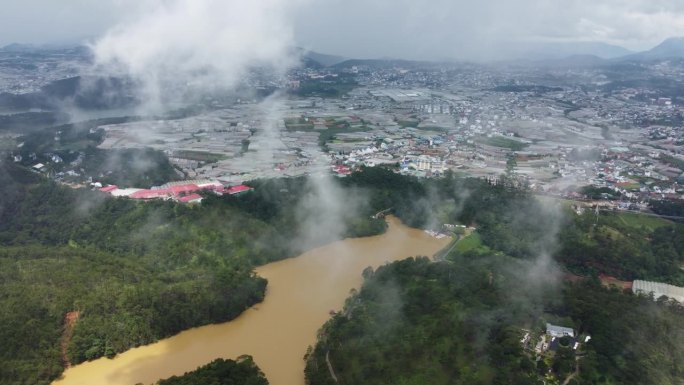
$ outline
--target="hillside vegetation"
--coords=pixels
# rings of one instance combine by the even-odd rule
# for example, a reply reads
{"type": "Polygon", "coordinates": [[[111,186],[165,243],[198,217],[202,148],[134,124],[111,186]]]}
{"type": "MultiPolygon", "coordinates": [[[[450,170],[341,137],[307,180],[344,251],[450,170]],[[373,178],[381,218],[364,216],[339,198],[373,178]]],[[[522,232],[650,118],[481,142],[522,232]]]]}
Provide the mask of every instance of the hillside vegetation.
{"type": "Polygon", "coordinates": [[[268,385],[268,381],[250,356],[242,356],[236,361],[230,360],[218,359],[193,371],[180,376],[176,376],[163,380],[158,381],[156,385],[268,385]]]}
{"type": "MultiPolygon", "coordinates": [[[[444,178],[425,180],[399,175],[382,168],[366,168],[346,179],[344,183],[367,189],[371,206],[378,210],[392,207],[396,215],[411,226],[440,228],[445,223],[458,223],[476,227],[481,246],[464,250],[466,254],[475,255],[481,252],[496,253],[527,260],[533,259],[542,254],[550,255],[568,270],[582,276],[610,275],[625,280],[643,279],[684,285],[684,270],[680,269],[684,262],[684,226],[678,223],[651,217],[629,213],[602,213],[598,218],[589,211],[578,215],[559,202],[535,197],[531,192],[504,177],[495,182],[479,179],[457,177],[449,172],[444,178]]],[[[463,240],[470,243],[476,239],[463,240]]]]}
{"type": "Polygon", "coordinates": [[[303,179],[260,181],[253,183],[257,191],[242,197],[208,196],[201,205],[186,205],[162,201],[144,202],[112,198],[100,192],[64,187],[44,180],[38,175],[6,162],[0,170],[0,323],[5,326],[0,330],[0,384],[47,384],[63,371],[64,357],[73,364],[104,356],[111,356],[137,346],[155,341],[192,327],[230,320],[263,298],[267,281],[254,275],[253,266],[299,254],[305,249],[341,236],[362,236],[383,232],[386,225],[382,220],[372,220],[365,212],[349,217],[342,234],[325,234],[309,243],[299,242],[302,223],[300,199],[312,188],[303,179]],[[65,316],[73,311],[79,314],[71,338],[65,343],[62,338],[65,316]],[[66,347],[66,358],[61,353],[63,343],[66,347]]]}
{"type": "Polygon", "coordinates": [[[657,303],[650,299],[603,288],[598,282],[590,281],[573,285],[554,281],[538,284],[523,281],[532,266],[529,262],[521,263],[508,257],[489,257],[465,258],[451,255],[451,262],[431,262],[425,258],[410,259],[381,267],[373,274],[368,274],[362,289],[347,299],[344,310],[329,321],[319,333],[319,341],[307,356],[306,375],[309,385],[360,384],[469,384],[560,384],[567,380],[571,384],[681,384],[684,373],[684,331],[679,327],[684,321],[684,308],[673,304],[657,303]],[[561,347],[539,359],[531,348],[525,348],[521,342],[525,333],[543,334],[545,322],[559,323],[573,328],[592,339],[577,350],[561,347]],[[330,368],[338,379],[333,380],[330,368]]]}
{"type": "Polygon", "coordinates": [[[310,385],[339,384],[682,384],[684,361],[684,330],[679,326],[684,320],[684,307],[673,301],[636,296],[630,292],[604,288],[598,278],[601,273],[626,280],[645,279],[683,285],[684,230],[679,223],[630,213],[577,214],[560,202],[537,198],[520,185],[504,177],[495,182],[447,176],[441,179],[423,181],[394,174],[387,169],[364,169],[344,182],[368,188],[373,207],[393,207],[395,214],[412,226],[440,228],[443,223],[459,223],[476,227],[476,231],[456,244],[443,263],[421,258],[386,265],[374,272],[364,271],[365,285],[347,299],[344,310],[335,316],[320,330],[318,343],[307,354],[306,375],[310,385]],[[573,328],[583,337],[592,336],[576,350],[561,346],[552,353],[537,354],[533,344],[521,343],[528,332],[535,342],[544,334],[546,322],[573,328]]]}

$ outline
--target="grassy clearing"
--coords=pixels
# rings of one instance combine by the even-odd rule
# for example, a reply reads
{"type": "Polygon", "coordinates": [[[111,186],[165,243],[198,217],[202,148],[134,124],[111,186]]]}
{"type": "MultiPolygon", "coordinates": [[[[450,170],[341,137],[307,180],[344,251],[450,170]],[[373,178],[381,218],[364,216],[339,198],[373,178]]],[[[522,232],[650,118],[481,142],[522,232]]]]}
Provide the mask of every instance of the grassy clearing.
{"type": "MultiPolygon", "coordinates": [[[[327,128],[322,130],[315,130],[313,122],[317,119],[311,118],[307,121],[303,118],[291,118],[285,119],[285,124],[287,129],[293,131],[300,131],[319,132],[319,145],[325,149],[325,144],[336,141],[336,135],[344,133],[350,133],[368,131],[373,128],[365,125],[357,126],[353,126],[347,121],[340,118],[328,117],[323,119],[326,123],[327,128]]],[[[354,140],[345,140],[346,143],[354,140]]]]}
{"type": "Polygon", "coordinates": [[[227,159],[225,155],[211,153],[207,152],[187,150],[182,150],[174,153],[174,156],[181,158],[193,160],[202,162],[211,163],[215,163],[219,161],[227,159]]]}
{"type": "MultiPolygon", "coordinates": [[[[320,133],[319,142],[321,146],[325,146],[325,144],[329,143],[336,139],[336,134],[370,131],[371,127],[363,126],[358,128],[330,128],[326,130],[322,130],[320,133]]],[[[347,140],[349,139],[340,142],[352,142],[355,140],[347,140]]]]}
{"type": "Polygon", "coordinates": [[[412,127],[416,127],[419,125],[420,121],[416,120],[399,120],[401,121],[397,121],[398,125],[403,128],[412,127]]]}
{"type": "Polygon", "coordinates": [[[672,222],[668,220],[662,218],[646,215],[637,214],[633,213],[620,213],[616,216],[620,222],[626,226],[634,228],[644,228],[649,231],[653,231],[661,227],[667,226],[672,224],[672,222]]]}
{"type": "Polygon", "coordinates": [[[632,183],[628,183],[620,184],[619,186],[627,190],[629,190],[636,191],[640,189],[641,185],[640,183],[636,182],[630,182],[632,183]]]}
{"type": "Polygon", "coordinates": [[[480,235],[476,232],[474,232],[469,235],[461,239],[455,246],[454,250],[459,253],[465,253],[474,250],[482,249],[486,249],[486,246],[483,245],[480,235]]]}
{"type": "Polygon", "coordinates": [[[313,124],[286,124],[286,128],[291,131],[302,131],[313,130],[314,128],[313,124]]]}
{"type": "Polygon", "coordinates": [[[311,120],[308,121],[303,118],[286,118],[284,120],[286,129],[293,131],[300,131],[313,130],[314,126],[311,120]]]}
{"type": "Polygon", "coordinates": [[[683,171],[684,171],[684,160],[668,155],[663,155],[662,157],[661,155],[661,160],[673,166],[678,168],[683,171]]]}
{"type": "Polygon", "coordinates": [[[10,151],[16,148],[16,142],[13,138],[5,137],[0,137],[0,151],[10,151]]]}
{"type": "Polygon", "coordinates": [[[448,132],[448,128],[436,126],[423,126],[421,127],[416,127],[418,130],[434,132],[448,132]]]}
{"type": "Polygon", "coordinates": [[[526,143],[500,136],[495,137],[487,138],[481,138],[478,142],[488,145],[496,147],[505,148],[509,149],[513,151],[522,151],[530,145],[526,143]]]}

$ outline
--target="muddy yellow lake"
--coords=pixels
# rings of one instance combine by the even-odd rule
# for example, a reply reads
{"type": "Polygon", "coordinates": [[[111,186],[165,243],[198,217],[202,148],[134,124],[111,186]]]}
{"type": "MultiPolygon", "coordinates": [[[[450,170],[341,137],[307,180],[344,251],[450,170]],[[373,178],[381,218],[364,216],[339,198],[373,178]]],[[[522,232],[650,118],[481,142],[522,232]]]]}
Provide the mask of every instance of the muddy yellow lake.
{"type": "Polygon", "coordinates": [[[111,359],[104,358],[78,365],[66,370],[62,378],[52,384],[57,385],[115,385],[154,384],[157,380],[190,371],[217,358],[234,358],[246,354],[253,356],[255,363],[263,370],[271,385],[304,385],[304,355],[308,346],[315,343],[316,333],[329,317],[330,310],[340,310],[351,289],[360,287],[364,268],[419,255],[431,256],[449,243],[449,238],[438,240],[422,231],[407,227],[391,216],[386,234],[371,237],[342,240],[307,252],[297,257],[265,265],[256,269],[257,274],[268,279],[267,293],[263,302],[254,306],[230,322],[190,329],[156,343],[129,350],[111,359]]]}

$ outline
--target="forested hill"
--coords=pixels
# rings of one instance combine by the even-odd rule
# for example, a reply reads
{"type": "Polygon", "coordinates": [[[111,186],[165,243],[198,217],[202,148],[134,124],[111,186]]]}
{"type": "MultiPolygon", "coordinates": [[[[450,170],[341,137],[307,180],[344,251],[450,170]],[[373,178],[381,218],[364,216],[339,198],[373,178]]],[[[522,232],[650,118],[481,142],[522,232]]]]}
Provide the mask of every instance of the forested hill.
{"type": "Polygon", "coordinates": [[[156,385],[268,385],[268,381],[250,356],[241,356],[236,361],[230,360],[218,359],[193,371],[180,376],[176,376],[163,380],[158,381],[156,385]]]}
{"type": "Polygon", "coordinates": [[[403,221],[417,227],[440,227],[445,223],[473,226],[475,231],[463,234],[443,262],[436,263],[424,258],[399,262],[363,274],[367,278],[362,290],[346,300],[345,308],[322,328],[317,345],[308,353],[306,375],[310,385],[357,384],[607,384],[682,384],[684,373],[684,311],[680,303],[635,296],[629,291],[603,287],[598,277],[608,274],[624,280],[645,279],[684,285],[684,227],[666,220],[628,213],[576,213],[569,202],[537,197],[505,176],[494,182],[447,175],[442,179],[419,180],[401,176],[379,167],[354,174],[344,182],[369,189],[374,207],[391,207],[403,221]],[[579,334],[577,350],[565,340],[552,350],[536,353],[544,336],[547,322],[574,329],[579,334]]]}
{"type": "Polygon", "coordinates": [[[516,261],[508,257],[461,257],[452,255],[449,262],[434,263],[425,258],[396,262],[365,274],[367,278],[362,289],[347,299],[344,310],[332,318],[319,332],[319,343],[307,354],[306,377],[309,385],[452,384],[482,385],[583,384],[681,385],[684,377],[684,310],[681,306],[656,303],[652,299],[603,288],[597,280],[572,285],[559,282],[536,283],[523,280],[533,263],[516,261]],[[574,341],[564,348],[559,340],[557,347],[540,354],[535,350],[548,322],[572,328],[579,333],[579,348],[573,349],[574,341]]]}

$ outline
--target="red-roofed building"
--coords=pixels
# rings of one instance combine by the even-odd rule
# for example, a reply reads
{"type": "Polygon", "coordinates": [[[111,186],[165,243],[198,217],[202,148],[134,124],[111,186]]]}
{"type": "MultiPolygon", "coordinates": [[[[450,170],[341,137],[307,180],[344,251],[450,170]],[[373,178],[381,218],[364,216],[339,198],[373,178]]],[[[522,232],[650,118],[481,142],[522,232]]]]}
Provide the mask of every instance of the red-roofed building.
{"type": "Polygon", "coordinates": [[[224,185],[217,181],[212,181],[208,183],[196,183],[200,188],[204,190],[208,189],[212,190],[219,189],[223,189],[224,185]]]}
{"type": "Polygon", "coordinates": [[[182,203],[199,203],[201,202],[203,198],[201,195],[195,193],[189,195],[178,198],[178,201],[182,203]]]}
{"type": "Polygon", "coordinates": [[[200,187],[194,184],[188,184],[159,189],[151,189],[141,190],[134,193],[130,195],[130,198],[135,199],[148,199],[169,198],[173,197],[177,198],[187,194],[197,193],[195,192],[202,190],[200,187]]]}
{"type": "MultiPolygon", "coordinates": [[[[132,199],[141,199],[145,200],[156,199],[174,199],[180,202],[186,203],[191,202],[200,202],[203,197],[197,193],[201,191],[212,191],[220,195],[222,193],[237,194],[252,190],[250,187],[242,185],[227,189],[218,182],[199,184],[192,183],[173,185],[166,185],[160,188],[144,189],[138,190],[132,193],[124,195],[132,199]]],[[[116,185],[109,191],[110,185],[99,190],[108,192],[117,190],[116,185]]]]}
{"type": "Polygon", "coordinates": [[[167,198],[173,195],[168,189],[159,189],[157,190],[140,190],[133,193],[128,197],[134,199],[150,199],[167,198]]]}
{"type": "Polygon", "coordinates": [[[237,186],[233,186],[226,190],[226,192],[230,195],[235,195],[245,193],[253,190],[254,189],[250,187],[245,185],[239,185],[237,186]]]}
{"type": "Polygon", "coordinates": [[[118,189],[118,186],[114,185],[109,185],[104,187],[103,187],[98,190],[105,193],[110,193],[118,189]]]}
{"type": "Polygon", "coordinates": [[[174,195],[176,195],[184,193],[193,193],[198,191],[202,189],[201,188],[195,184],[186,184],[188,185],[183,185],[173,186],[166,189],[165,190],[169,191],[174,195]]]}
{"type": "Polygon", "coordinates": [[[351,168],[348,166],[343,165],[333,166],[333,171],[339,175],[345,176],[351,174],[351,168]]]}

